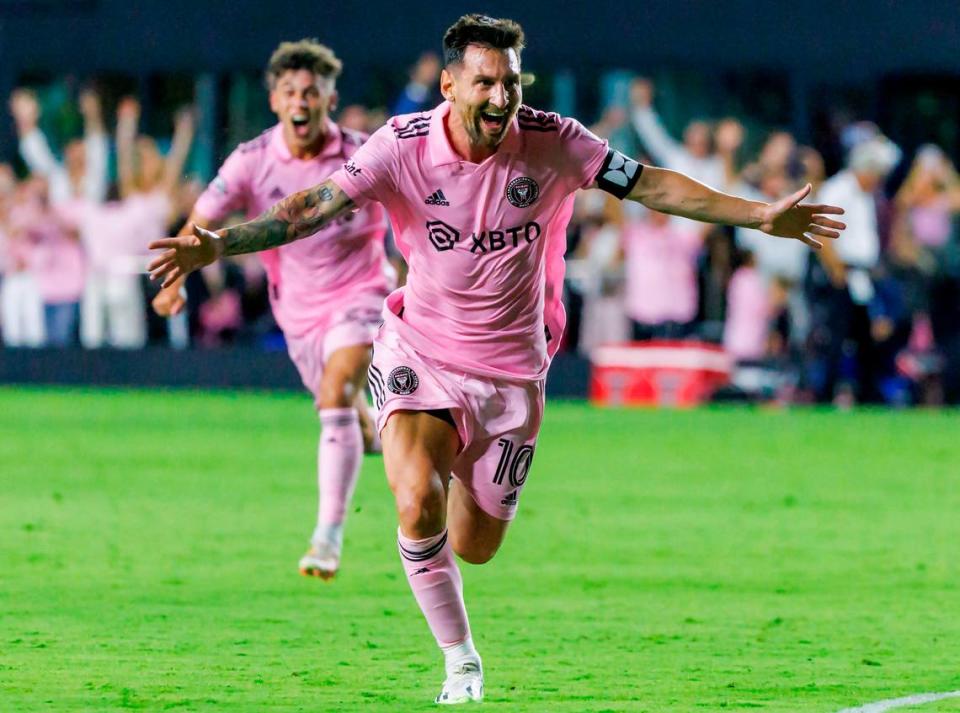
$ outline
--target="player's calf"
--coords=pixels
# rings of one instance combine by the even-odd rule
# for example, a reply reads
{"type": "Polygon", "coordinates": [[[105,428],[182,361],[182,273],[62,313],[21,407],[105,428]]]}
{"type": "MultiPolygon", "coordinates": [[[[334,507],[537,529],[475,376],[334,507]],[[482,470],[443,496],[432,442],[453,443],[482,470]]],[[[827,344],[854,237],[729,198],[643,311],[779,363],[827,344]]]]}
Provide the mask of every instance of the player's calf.
{"type": "Polygon", "coordinates": [[[466,488],[459,481],[452,481],[449,490],[447,512],[447,521],[450,534],[450,541],[454,551],[461,559],[472,564],[483,564],[491,560],[498,550],[504,539],[509,521],[496,518],[482,510],[466,488]]]}

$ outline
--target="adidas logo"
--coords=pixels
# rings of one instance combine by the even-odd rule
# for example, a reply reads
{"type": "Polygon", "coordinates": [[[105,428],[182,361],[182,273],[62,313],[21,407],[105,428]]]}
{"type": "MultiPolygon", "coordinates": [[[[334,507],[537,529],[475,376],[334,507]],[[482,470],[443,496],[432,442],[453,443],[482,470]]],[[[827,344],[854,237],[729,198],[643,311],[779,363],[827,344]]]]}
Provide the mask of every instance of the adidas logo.
{"type": "Polygon", "coordinates": [[[279,187],[275,187],[270,194],[270,199],[274,201],[279,201],[286,197],[286,195],[279,187]]]}
{"type": "Polygon", "coordinates": [[[507,505],[505,506],[516,507],[518,500],[517,495],[517,491],[514,490],[501,500],[501,505],[507,505]]]}
{"type": "Polygon", "coordinates": [[[439,189],[430,196],[425,199],[425,204],[449,207],[450,204],[440,189],[439,189]]]}
{"type": "Polygon", "coordinates": [[[414,572],[412,576],[420,575],[421,574],[430,572],[429,568],[423,567],[425,568],[421,568],[414,572]]]}

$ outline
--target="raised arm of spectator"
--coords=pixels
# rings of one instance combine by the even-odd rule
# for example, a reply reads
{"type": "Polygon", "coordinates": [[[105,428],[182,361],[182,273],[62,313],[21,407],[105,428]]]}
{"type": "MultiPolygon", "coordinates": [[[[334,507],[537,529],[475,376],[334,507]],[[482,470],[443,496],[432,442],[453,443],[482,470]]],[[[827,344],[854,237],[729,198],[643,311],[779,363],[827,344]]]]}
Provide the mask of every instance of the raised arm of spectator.
{"type": "Polygon", "coordinates": [[[40,106],[32,90],[18,89],[12,93],[10,101],[10,110],[14,119],[19,140],[19,151],[31,173],[46,177],[50,182],[67,180],[65,169],[56,159],[44,134],[39,128],[40,106]]]}
{"type": "Polygon", "coordinates": [[[676,167],[685,157],[687,150],[666,131],[652,105],[654,87],[650,79],[638,78],[631,83],[630,91],[631,111],[631,120],[647,151],[658,164],[667,167],[676,167]]]}
{"type": "Polygon", "coordinates": [[[79,108],[84,120],[84,143],[86,159],[86,168],[83,180],[83,194],[86,199],[98,203],[105,200],[108,186],[108,163],[109,145],[102,114],[102,107],[100,98],[95,91],[87,89],[81,93],[79,99],[79,108]]]}
{"type": "Polygon", "coordinates": [[[189,154],[194,136],[195,126],[193,107],[186,107],[179,110],[176,115],[173,138],[170,150],[166,158],[162,186],[167,193],[172,195],[180,180],[189,154]]]}
{"type": "Polygon", "coordinates": [[[121,198],[128,198],[136,189],[135,154],[135,146],[140,114],[140,103],[132,97],[126,97],[121,100],[117,110],[117,120],[116,139],[118,180],[121,198]]]}
{"type": "Polygon", "coordinates": [[[152,279],[163,279],[163,287],[173,285],[178,278],[215,261],[220,257],[257,252],[292,242],[312,235],[354,208],[354,202],[332,179],[318,185],[287,197],[254,220],[214,232],[195,226],[191,236],[167,238],[155,241],[149,245],[150,249],[163,251],[147,266],[152,279]]]}
{"type": "MultiPolygon", "coordinates": [[[[774,236],[800,240],[814,249],[821,249],[821,238],[837,238],[846,225],[826,216],[843,214],[843,208],[827,205],[807,205],[799,203],[811,192],[810,184],[775,203],[746,200],[714,190],[680,173],[667,169],[640,166],[637,162],[626,159],[624,174],[631,177],[624,197],[641,203],[654,210],[704,222],[725,224],[757,229],[774,236]]],[[[623,194],[625,186],[620,182],[611,192],[623,194]]],[[[606,174],[602,171],[597,183],[603,189],[606,174]]]]}

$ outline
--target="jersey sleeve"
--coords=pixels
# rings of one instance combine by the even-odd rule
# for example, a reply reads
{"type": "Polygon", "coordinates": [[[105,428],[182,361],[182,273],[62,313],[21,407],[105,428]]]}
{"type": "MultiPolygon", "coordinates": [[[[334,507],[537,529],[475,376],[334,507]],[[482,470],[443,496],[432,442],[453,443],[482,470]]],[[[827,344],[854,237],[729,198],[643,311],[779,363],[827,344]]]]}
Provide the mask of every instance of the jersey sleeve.
{"type": "Polygon", "coordinates": [[[609,146],[607,141],[599,138],[576,120],[567,118],[562,120],[559,135],[563,148],[562,154],[568,164],[565,171],[574,181],[574,188],[586,188],[594,186],[611,194],[620,199],[626,198],[638,180],[643,170],[643,165],[609,146]]]}
{"type": "Polygon", "coordinates": [[[561,145],[557,155],[562,159],[561,171],[571,182],[572,189],[589,187],[593,182],[608,150],[608,142],[596,136],[575,119],[565,117],[560,123],[558,138],[561,145]]]}
{"type": "Polygon", "coordinates": [[[194,209],[201,216],[212,221],[221,221],[234,211],[243,210],[247,202],[251,182],[252,162],[248,159],[252,154],[242,152],[238,149],[231,153],[221,167],[217,175],[197,200],[194,209]]]}
{"type": "Polygon", "coordinates": [[[371,136],[330,178],[360,207],[370,201],[385,203],[397,192],[398,178],[398,151],[397,138],[391,123],[387,123],[371,136]]]}

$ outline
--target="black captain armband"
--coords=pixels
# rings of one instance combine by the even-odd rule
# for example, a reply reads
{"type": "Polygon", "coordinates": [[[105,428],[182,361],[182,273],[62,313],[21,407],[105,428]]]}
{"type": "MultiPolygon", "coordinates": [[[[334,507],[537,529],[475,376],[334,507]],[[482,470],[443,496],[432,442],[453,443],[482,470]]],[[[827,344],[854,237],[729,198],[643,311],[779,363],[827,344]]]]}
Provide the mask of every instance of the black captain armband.
{"type": "Polygon", "coordinates": [[[597,187],[611,194],[619,199],[623,199],[627,197],[639,179],[643,169],[642,164],[613,149],[609,149],[596,177],[597,187]]]}

